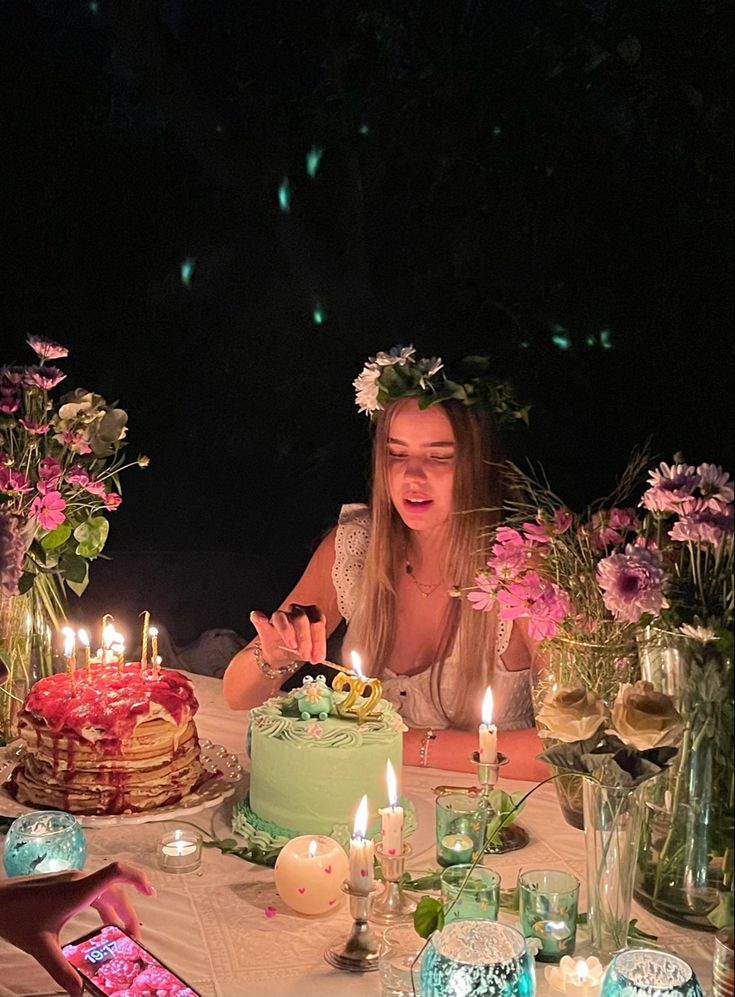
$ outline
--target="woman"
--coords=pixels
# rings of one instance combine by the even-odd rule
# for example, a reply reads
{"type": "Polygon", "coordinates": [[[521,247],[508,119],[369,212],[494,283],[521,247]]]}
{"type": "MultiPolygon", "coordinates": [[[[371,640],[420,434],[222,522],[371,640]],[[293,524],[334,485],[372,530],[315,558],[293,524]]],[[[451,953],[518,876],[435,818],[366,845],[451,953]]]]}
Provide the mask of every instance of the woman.
{"type": "Polygon", "coordinates": [[[343,619],[349,622],[343,648],[359,650],[366,672],[381,679],[385,696],[399,708],[409,728],[403,743],[406,763],[471,771],[470,754],[476,748],[482,698],[487,684],[493,688],[500,749],[511,759],[503,774],[510,778],[542,779],[548,771],[534,759],[541,746],[532,728],[529,673],[534,649],[522,624],[498,623],[496,613],[475,612],[465,598],[452,598],[456,591],[473,583],[483,531],[494,525],[501,504],[497,477],[489,466],[499,458],[492,415],[485,402],[498,396],[486,380],[449,381],[437,360],[415,360],[412,347],[373,359],[356,381],[358,406],[375,417],[371,506],[344,506],[337,526],[323,539],[294,590],[271,618],[256,609],[250,618],[259,636],[233,658],[224,676],[224,694],[232,709],[247,709],[275,694],[285,678],[305,662],[320,663],[326,656],[326,641],[343,619]]]}

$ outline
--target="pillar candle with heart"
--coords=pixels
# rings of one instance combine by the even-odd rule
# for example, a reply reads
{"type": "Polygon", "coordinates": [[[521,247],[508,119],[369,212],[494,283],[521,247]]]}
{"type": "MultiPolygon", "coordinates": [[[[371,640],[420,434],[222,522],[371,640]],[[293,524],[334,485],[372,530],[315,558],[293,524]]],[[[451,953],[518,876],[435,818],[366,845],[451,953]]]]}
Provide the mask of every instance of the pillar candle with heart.
{"type": "Polygon", "coordinates": [[[400,856],[403,851],[403,835],[404,811],[402,807],[397,805],[398,801],[397,781],[393,767],[389,759],[386,766],[386,776],[389,806],[379,810],[381,818],[381,835],[382,841],[380,847],[383,853],[389,857],[400,856]]]}
{"type": "Polygon", "coordinates": [[[368,803],[367,796],[363,796],[357,810],[354,822],[353,835],[350,842],[349,865],[349,886],[354,893],[368,895],[374,888],[373,857],[374,848],[372,840],[365,837],[367,828],[368,810],[368,803]]]}
{"type": "Polygon", "coordinates": [[[349,861],[343,848],[332,838],[320,835],[304,835],[292,839],[282,848],[275,865],[275,883],[278,894],[289,907],[300,913],[308,915],[318,915],[334,909],[340,905],[344,895],[341,887],[349,872],[349,861]]]}

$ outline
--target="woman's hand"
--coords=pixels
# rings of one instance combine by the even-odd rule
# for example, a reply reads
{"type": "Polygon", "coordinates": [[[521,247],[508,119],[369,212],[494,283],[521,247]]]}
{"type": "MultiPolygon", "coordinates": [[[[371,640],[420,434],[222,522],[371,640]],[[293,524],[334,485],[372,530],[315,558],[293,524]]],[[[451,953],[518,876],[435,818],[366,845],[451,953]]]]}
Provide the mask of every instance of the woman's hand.
{"type": "Polygon", "coordinates": [[[298,659],[315,664],[322,662],[326,657],[326,646],[327,632],[325,615],[318,606],[292,603],[268,617],[257,609],[250,614],[250,619],[257,632],[261,642],[263,657],[272,666],[298,659]]]}
{"type": "Polygon", "coordinates": [[[60,931],[74,915],[89,907],[96,909],[103,923],[121,926],[136,939],[140,939],[139,925],[135,910],[120,883],[130,884],[141,894],[151,896],[156,892],[143,871],[115,861],[90,875],[77,871],[40,876],[11,878],[0,883],[0,936],[35,958],[67,993],[81,997],[83,990],[82,980],[63,955],[59,940],[60,931]]]}

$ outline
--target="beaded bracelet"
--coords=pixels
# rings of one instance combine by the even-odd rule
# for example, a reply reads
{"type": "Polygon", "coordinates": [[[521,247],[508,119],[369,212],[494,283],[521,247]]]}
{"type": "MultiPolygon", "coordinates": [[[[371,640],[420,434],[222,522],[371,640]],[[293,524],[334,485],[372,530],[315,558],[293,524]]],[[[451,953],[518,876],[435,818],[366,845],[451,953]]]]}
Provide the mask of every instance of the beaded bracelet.
{"type": "Polygon", "coordinates": [[[425,731],[420,744],[419,751],[419,765],[422,767],[427,767],[428,763],[429,745],[432,740],[436,739],[436,735],[433,730],[430,728],[425,731]]]}
{"type": "Polygon", "coordinates": [[[293,674],[302,666],[304,662],[300,660],[296,660],[286,665],[274,668],[263,657],[262,645],[260,640],[255,640],[251,646],[253,651],[255,661],[262,674],[269,679],[276,679],[288,677],[293,674]]]}

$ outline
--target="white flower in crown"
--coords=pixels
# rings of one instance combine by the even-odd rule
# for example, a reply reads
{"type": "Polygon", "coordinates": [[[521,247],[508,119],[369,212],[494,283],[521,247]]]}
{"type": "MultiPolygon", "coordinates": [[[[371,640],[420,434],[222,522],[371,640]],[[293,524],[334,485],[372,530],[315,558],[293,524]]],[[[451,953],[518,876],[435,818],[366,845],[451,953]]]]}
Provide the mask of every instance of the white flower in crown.
{"type": "Polygon", "coordinates": [[[398,346],[391,349],[388,353],[384,352],[379,352],[376,357],[370,359],[370,364],[375,364],[380,367],[395,365],[404,365],[408,362],[413,360],[415,349],[411,344],[407,347],[398,346]]]}
{"type": "Polygon", "coordinates": [[[380,368],[369,361],[353,383],[356,390],[356,402],[360,413],[365,412],[368,416],[382,407],[378,400],[380,368]]]}
{"type": "Polygon", "coordinates": [[[429,389],[431,378],[441,370],[444,365],[440,357],[432,357],[430,358],[423,358],[418,361],[417,365],[419,373],[419,385],[424,390],[429,389]]]}

